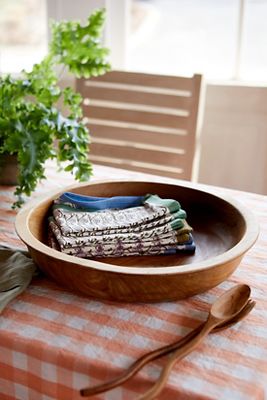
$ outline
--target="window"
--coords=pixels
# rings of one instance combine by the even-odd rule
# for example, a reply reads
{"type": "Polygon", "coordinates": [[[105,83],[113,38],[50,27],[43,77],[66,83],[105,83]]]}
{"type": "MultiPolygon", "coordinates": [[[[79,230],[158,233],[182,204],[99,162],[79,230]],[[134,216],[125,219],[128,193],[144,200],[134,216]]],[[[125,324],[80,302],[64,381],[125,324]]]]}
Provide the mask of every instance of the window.
{"type": "Polygon", "coordinates": [[[267,10],[267,0],[225,0],[221,1],[205,0],[133,0],[132,5],[133,27],[129,42],[127,65],[127,69],[140,70],[159,73],[190,75],[196,72],[203,73],[208,79],[225,80],[233,79],[256,80],[267,80],[267,26],[266,22],[267,10]]]}
{"type": "Polygon", "coordinates": [[[126,68],[131,70],[180,75],[191,75],[196,72],[203,73],[208,80],[239,80],[257,82],[267,80],[267,0],[226,0],[220,1],[204,0],[78,0],[74,2],[70,0],[0,0],[0,73],[7,72],[15,73],[24,68],[29,69],[45,55],[47,47],[47,19],[56,19],[67,18],[82,19],[96,7],[106,7],[108,13],[106,22],[107,44],[111,49],[111,55],[114,69],[126,68]],[[127,18],[129,9],[131,18],[127,18]],[[127,24],[131,19],[131,27],[127,24]]]}
{"type": "Polygon", "coordinates": [[[0,73],[16,73],[23,69],[30,70],[33,64],[40,61],[46,53],[47,47],[47,31],[46,4],[46,0],[0,0],[1,13],[0,14],[0,73]]]}
{"type": "Polygon", "coordinates": [[[242,46],[240,68],[240,78],[252,80],[257,79],[267,80],[267,26],[266,22],[267,16],[267,0],[247,0],[244,11],[244,25],[242,46]]]}

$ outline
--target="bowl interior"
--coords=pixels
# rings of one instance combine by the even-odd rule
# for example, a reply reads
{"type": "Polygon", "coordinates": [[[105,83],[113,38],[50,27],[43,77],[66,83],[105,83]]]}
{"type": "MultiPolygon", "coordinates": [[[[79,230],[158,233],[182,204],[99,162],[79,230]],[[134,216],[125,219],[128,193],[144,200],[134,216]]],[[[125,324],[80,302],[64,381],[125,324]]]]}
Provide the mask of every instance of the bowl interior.
{"type": "MultiPolygon", "coordinates": [[[[153,182],[123,182],[111,181],[113,182],[96,183],[85,185],[80,185],[67,190],[86,195],[99,196],[134,195],[157,194],[164,198],[172,198],[178,200],[187,213],[187,221],[193,228],[193,234],[196,245],[196,251],[193,255],[184,253],[174,255],[109,258],[96,259],[104,263],[120,266],[139,267],[172,267],[201,262],[223,254],[238,244],[245,234],[247,227],[245,218],[238,208],[228,201],[207,192],[191,187],[153,182]]],[[[33,236],[44,244],[47,244],[47,219],[52,201],[58,196],[53,196],[36,206],[29,215],[29,228],[33,236]]]]}

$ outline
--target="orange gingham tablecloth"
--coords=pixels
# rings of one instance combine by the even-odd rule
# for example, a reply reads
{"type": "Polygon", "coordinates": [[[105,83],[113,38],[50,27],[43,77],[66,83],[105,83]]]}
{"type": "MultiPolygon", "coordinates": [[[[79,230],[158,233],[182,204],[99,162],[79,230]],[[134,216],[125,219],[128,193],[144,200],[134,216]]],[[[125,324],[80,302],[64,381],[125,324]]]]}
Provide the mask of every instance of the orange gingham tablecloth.
{"type": "MultiPolygon", "coordinates": [[[[116,376],[131,364],[138,357],[149,351],[178,339],[189,332],[205,319],[212,302],[227,289],[238,283],[246,283],[252,286],[252,296],[257,302],[256,307],[246,319],[228,330],[209,336],[196,350],[176,365],[169,378],[167,386],[158,398],[170,400],[200,400],[223,399],[238,400],[255,399],[259,400],[267,398],[267,240],[267,196],[228,190],[222,191],[236,198],[255,213],[260,223],[260,235],[258,240],[245,256],[235,273],[226,281],[217,287],[203,294],[178,302],[166,302],[154,304],[134,304],[112,303],[87,298],[64,290],[44,277],[36,277],[27,290],[8,305],[0,316],[0,400],[69,400],[80,399],[79,389],[102,382],[116,376]]],[[[164,359],[149,364],[133,379],[123,386],[101,395],[95,396],[94,399],[126,400],[135,399],[156,380],[164,363],[164,359]]],[[[13,188],[1,186],[0,191],[0,245],[25,248],[14,232],[15,212],[10,209],[13,198],[13,188]]],[[[74,182],[62,172],[60,176],[49,166],[47,182],[39,186],[35,196],[74,182]]],[[[139,174],[102,167],[95,169],[96,178],[130,178],[139,174]]],[[[218,193],[221,189],[209,188],[218,193]]]]}

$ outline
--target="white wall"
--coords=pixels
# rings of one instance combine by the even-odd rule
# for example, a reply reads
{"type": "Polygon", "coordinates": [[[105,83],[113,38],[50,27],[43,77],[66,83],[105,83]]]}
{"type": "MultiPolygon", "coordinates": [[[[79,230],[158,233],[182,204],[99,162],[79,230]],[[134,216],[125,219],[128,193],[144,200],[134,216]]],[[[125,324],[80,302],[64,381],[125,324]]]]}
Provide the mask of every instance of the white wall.
{"type": "Polygon", "coordinates": [[[85,21],[90,13],[95,9],[105,7],[106,0],[75,0],[71,1],[59,0],[46,0],[47,4],[47,12],[48,22],[50,18],[51,19],[58,20],[67,19],[71,20],[80,19],[85,21]]]}
{"type": "Polygon", "coordinates": [[[201,155],[199,177],[199,182],[267,194],[267,87],[261,87],[229,85],[216,85],[208,84],[206,90],[206,99],[203,126],[201,136],[202,151],[201,155]]]}

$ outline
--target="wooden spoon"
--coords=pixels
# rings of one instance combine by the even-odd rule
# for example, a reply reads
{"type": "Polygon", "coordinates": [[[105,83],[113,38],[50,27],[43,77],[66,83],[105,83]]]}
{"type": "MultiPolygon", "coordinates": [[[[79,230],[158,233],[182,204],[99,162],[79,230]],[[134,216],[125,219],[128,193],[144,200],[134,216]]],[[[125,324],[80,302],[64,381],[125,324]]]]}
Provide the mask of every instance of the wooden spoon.
{"type": "Polygon", "coordinates": [[[249,286],[245,285],[237,285],[226,292],[216,300],[212,306],[207,320],[202,329],[192,340],[188,342],[181,348],[173,352],[162,371],[158,380],[145,394],[141,396],[138,400],[152,400],[161,392],[168,378],[170,371],[177,361],[189,354],[214,328],[223,322],[228,321],[232,318],[236,317],[240,311],[244,308],[248,301],[251,292],[249,286]]]}
{"type": "MultiPolygon", "coordinates": [[[[90,388],[82,389],[80,392],[81,396],[85,396],[89,397],[112,389],[126,382],[132,377],[143,367],[148,363],[152,361],[170,353],[171,352],[180,348],[198,334],[205,324],[203,323],[188,334],[182,338],[168,345],[162,346],[162,347],[145,354],[138,359],[124,372],[119,376],[107,382],[90,388]]],[[[243,319],[254,307],[256,303],[250,298],[247,303],[243,309],[233,318],[228,321],[224,322],[213,329],[212,332],[213,333],[223,330],[233,325],[243,319]]]]}

